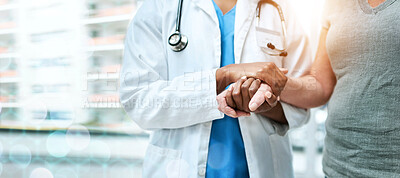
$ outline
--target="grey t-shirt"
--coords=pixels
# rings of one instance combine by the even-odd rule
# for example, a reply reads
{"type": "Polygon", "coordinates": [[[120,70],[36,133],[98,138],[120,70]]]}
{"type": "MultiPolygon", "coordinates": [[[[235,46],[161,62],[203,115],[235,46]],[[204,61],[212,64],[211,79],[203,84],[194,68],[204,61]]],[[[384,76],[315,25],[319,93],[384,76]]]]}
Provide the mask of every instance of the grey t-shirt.
{"type": "Polygon", "coordinates": [[[326,0],[323,18],[323,27],[328,28],[327,44],[327,51],[335,74],[337,78],[337,83],[328,106],[328,118],[326,124],[326,135],[323,161],[324,173],[329,177],[365,177],[400,178],[400,172],[400,2],[395,0],[387,0],[376,8],[371,8],[366,0],[326,0]]]}

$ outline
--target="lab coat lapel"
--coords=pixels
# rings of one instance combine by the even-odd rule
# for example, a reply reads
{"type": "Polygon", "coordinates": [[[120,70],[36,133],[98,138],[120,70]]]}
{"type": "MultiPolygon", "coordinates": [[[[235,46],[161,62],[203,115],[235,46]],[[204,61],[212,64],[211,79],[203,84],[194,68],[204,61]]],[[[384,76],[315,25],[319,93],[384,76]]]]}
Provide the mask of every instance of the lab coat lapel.
{"type": "Polygon", "coordinates": [[[207,14],[208,14],[211,19],[218,25],[219,25],[218,18],[213,5],[212,0],[192,0],[192,1],[196,6],[202,10],[207,14]]]}
{"type": "Polygon", "coordinates": [[[235,31],[234,46],[235,62],[236,64],[241,62],[241,58],[244,42],[245,40],[251,25],[253,19],[255,15],[256,8],[258,0],[237,0],[236,8],[235,27],[235,31]]]}
{"type": "MultiPolygon", "coordinates": [[[[219,32],[219,22],[218,17],[215,10],[212,0],[192,0],[193,4],[199,8],[207,14],[215,24],[217,26],[215,26],[218,30],[219,32]]],[[[216,66],[220,66],[221,62],[221,57],[220,59],[221,53],[221,41],[217,41],[216,43],[218,44],[216,48],[214,49],[216,49],[215,53],[220,57],[217,57],[215,59],[215,63],[219,65],[216,66]]],[[[219,40],[221,37],[222,36],[219,36],[219,40]]],[[[204,33],[208,33],[210,32],[206,32],[204,33]]]]}

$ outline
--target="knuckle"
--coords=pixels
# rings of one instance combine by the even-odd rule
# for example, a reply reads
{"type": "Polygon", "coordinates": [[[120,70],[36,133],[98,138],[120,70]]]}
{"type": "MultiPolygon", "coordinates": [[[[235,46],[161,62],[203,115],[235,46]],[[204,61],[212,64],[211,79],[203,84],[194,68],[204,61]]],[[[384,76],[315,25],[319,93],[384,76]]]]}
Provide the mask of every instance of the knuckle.
{"type": "Polygon", "coordinates": [[[240,92],[238,91],[234,91],[232,94],[233,97],[238,97],[240,94],[240,92]]]}
{"type": "Polygon", "coordinates": [[[227,97],[232,95],[233,90],[229,91],[227,91],[226,96],[227,97]]]}
{"type": "Polygon", "coordinates": [[[242,90],[247,90],[249,86],[248,84],[243,84],[241,87],[242,90]]]}
{"type": "Polygon", "coordinates": [[[257,89],[253,87],[248,90],[252,93],[254,93],[258,90],[257,89]]]}
{"type": "Polygon", "coordinates": [[[250,78],[247,83],[248,87],[249,87],[255,82],[255,78],[250,78]]]}

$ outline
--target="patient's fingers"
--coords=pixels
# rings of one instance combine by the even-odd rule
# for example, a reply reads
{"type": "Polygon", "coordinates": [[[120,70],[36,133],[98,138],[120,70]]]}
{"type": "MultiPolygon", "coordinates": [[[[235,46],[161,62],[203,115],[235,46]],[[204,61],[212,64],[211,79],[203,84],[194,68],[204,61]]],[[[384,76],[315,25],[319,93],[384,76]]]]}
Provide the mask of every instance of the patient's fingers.
{"type": "Polygon", "coordinates": [[[267,102],[270,106],[272,108],[276,106],[278,101],[278,97],[275,96],[271,91],[267,91],[265,94],[265,98],[267,102]]]}
{"type": "Polygon", "coordinates": [[[265,95],[267,91],[271,91],[271,89],[267,84],[263,83],[260,86],[260,87],[254,95],[249,103],[249,107],[250,111],[254,111],[258,109],[258,107],[262,105],[265,101],[265,95]]]}
{"type": "Polygon", "coordinates": [[[238,117],[236,111],[232,108],[227,105],[226,98],[225,99],[227,92],[227,90],[226,90],[222,92],[217,96],[218,108],[218,110],[231,117],[238,117]]]}

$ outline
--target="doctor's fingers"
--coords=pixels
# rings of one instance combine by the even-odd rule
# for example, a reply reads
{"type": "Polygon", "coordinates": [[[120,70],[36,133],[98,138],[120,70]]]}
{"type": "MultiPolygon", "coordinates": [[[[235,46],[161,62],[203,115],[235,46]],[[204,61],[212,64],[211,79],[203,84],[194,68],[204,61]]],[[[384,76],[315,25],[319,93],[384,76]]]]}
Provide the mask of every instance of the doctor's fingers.
{"type": "Polygon", "coordinates": [[[248,107],[249,103],[251,99],[249,91],[250,91],[249,89],[255,79],[254,78],[250,78],[246,80],[241,86],[242,103],[243,111],[250,112],[249,108],[248,107]]]}
{"type": "Polygon", "coordinates": [[[245,76],[243,77],[236,82],[233,88],[233,92],[232,93],[233,99],[236,105],[236,109],[243,110],[244,110],[244,107],[242,106],[243,102],[241,101],[243,101],[241,91],[241,87],[243,83],[247,80],[247,77],[245,76]]]}
{"type": "Polygon", "coordinates": [[[249,88],[249,94],[250,98],[254,98],[253,97],[260,87],[261,83],[261,80],[259,79],[255,79],[251,84],[249,88]]]}
{"type": "Polygon", "coordinates": [[[227,115],[231,117],[238,117],[238,116],[235,110],[227,105],[226,98],[227,90],[224,91],[218,95],[216,99],[217,99],[218,105],[218,110],[227,115]]]}
{"type": "Polygon", "coordinates": [[[284,88],[286,84],[287,80],[287,78],[284,73],[284,72],[275,65],[276,64],[271,62],[269,63],[268,63],[261,69],[256,72],[256,77],[262,80],[268,84],[272,89],[274,95],[279,96],[281,92],[284,88]]]}
{"type": "MultiPolygon", "coordinates": [[[[250,113],[233,109],[233,108],[227,105],[226,97],[228,93],[230,93],[233,91],[226,90],[217,96],[218,108],[218,110],[227,115],[228,116],[235,118],[245,116],[250,116],[250,113]]],[[[232,87],[233,86],[229,87],[232,88],[232,87]]]]}
{"type": "Polygon", "coordinates": [[[256,111],[253,112],[255,113],[259,113],[266,112],[272,109],[274,107],[272,107],[266,102],[264,102],[259,108],[258,107],[256,111]]]}
{"type": "Polygon", "coordinates": [[[236,105],[233,99],[232,93],[233,89],[233,87],[235,84],[234,82],[233,85],[232,83],[226,91],[226,98],[225,96],[227,104],[227,105],[231,107],[232,108],[236,108],[236,105]]]}

